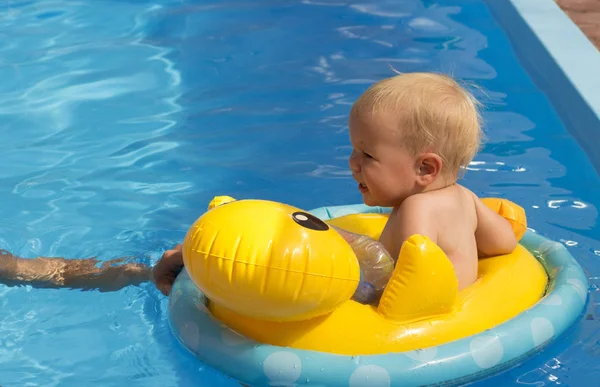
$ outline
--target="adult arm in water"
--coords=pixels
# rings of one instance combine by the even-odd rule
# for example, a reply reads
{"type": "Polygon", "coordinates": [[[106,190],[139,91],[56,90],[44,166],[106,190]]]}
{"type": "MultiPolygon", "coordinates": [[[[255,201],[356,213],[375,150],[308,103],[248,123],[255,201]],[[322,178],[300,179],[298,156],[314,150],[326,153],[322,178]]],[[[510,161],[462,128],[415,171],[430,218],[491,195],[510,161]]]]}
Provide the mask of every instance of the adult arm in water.
{"type": "Polygon", "coordinates": [[[95,258],[75,259],[38,257],[33,259],[17,257],[4,250],[0,250],[0,283],[10,286],[30,285],[37,288],[73,288],[85,290],[114,291],[130,285],[136,285],[151,280],[151,274],[152,268],[144,264],[128,262],[123,258],[105,261],[98,265],[99,261],[95,258]]]}
{"type": "Polygon", "coordinates": [[[152,279],[156,287],[165,295],[169,295],[173,284],[177,276],[183,268],[184,266],[182,254],[182,245],[178,244],[173,249],[165,251],[161,258],[153,268],[152,271],[152,279]]]}

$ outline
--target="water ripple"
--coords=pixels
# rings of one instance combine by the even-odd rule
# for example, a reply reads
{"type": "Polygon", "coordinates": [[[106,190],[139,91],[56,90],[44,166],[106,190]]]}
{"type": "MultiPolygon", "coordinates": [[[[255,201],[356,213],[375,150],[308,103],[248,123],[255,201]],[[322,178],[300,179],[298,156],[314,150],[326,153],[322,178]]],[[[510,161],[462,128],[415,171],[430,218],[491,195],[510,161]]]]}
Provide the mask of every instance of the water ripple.
{"type": "MultiPolygon", "coordinates": [[[[27,257],[42,255],[111,258],[128,255],[145,262],[156,261],[164,249],[180,242],[188,228],[215,194],[281,200],[304,208],[357,202],[361,199],[348,168],[347,114],[353,101],[373,82],[399,71],[444,71],[459,77],[484,102],[487,142],[466,173],[463,183],[482,196],[501,196],[516,201],[526,209],[530,228],[564,244],[580,261],[590,276],[592,302],[576,331],[524,364],[479,384],[511,386],[564,384],[586,385],[586,375],[598,374],[598,261],[600,233],[597,223],[600,185],[597,174],[551,108],[547,100],[521,68],[509,44],[480,1],[389,1],[259,0],[255,1],[137,0],[95,2],[71,0],[21,1],[11,0],[0,4],[0,141],[4,145],[0,173],[0,201],[4,204],[0,221],[0,247],[27,257]]],[[[133,384],[171,386],[238,384],[201,366],[171,337],[165,317],[165,299],[149,286],[107,294],[0,287],[0,301],[5,312],[0,323],[0,377],[2,383],[69,386],[133,384]]]]}

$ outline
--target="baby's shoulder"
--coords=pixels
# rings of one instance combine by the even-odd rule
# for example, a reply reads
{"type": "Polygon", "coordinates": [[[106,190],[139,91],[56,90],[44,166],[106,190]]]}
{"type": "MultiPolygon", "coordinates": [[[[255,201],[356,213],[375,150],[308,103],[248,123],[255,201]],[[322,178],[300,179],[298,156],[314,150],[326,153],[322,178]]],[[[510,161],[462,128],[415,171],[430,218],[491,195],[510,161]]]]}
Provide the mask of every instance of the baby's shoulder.
{"type": "Polygon", "coordinates": [[[405,199],[399,209],[399,212],[406,216],[410,214],[417,216],[439,216],[440,214],[455,215],[465,212],[469,213],[475,211],[476,201],[477,198],[473,192],[463,186],[455,185],[454,186],[435,191],[413,195],[405,199]]]}
{"type": "Polygon", "coordinates": [[[404,215],[412,213],[422,213],[428,211],[433,205],[432,201],[433,197],[431,197],[426,194],[416,194],[410,196],[403,200],[402,204],[399,206],[398,211],[404,215]]]}
{"type": "Polygon", "coordinates": [[[461,185],[456,184],[457,189],[458,187],[457,193],[464,201],[466,203],[472,206],[475,206],[478,199],[477,195],[469,189],[461,185]]]}
{"type": "Polygon", "coordinates": [[[398,208],[394,210],[392,214],[395,215],[396,221],[403,224],[426,223],[430,223],[430,221],[440,209],[438,201],[432,196],[425,194],[415,194],[417,195],[412,195],[406,198],[398,208]]]}

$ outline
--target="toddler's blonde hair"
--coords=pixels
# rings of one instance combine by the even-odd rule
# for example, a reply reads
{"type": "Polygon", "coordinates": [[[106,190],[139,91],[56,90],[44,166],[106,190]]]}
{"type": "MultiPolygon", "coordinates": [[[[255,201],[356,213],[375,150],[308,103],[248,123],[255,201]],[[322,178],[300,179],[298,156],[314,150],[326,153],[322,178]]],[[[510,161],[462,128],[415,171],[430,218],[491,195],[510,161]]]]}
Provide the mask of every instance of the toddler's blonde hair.
{"type": "Polygon", "coordinates": [[[408,151],[417,154],[428,150],[439,155],[443,162],[442,171],[451,173],[457,176],[460,170],[467,167],[479,149],[483,138],[479,110],[480,104],[472,95],[449,76],[433,73],[407,73],[385,79],[374,84],[365,91],[353,105],[351,114],[390,113],[397,117],[402,143],[408,151]]]}

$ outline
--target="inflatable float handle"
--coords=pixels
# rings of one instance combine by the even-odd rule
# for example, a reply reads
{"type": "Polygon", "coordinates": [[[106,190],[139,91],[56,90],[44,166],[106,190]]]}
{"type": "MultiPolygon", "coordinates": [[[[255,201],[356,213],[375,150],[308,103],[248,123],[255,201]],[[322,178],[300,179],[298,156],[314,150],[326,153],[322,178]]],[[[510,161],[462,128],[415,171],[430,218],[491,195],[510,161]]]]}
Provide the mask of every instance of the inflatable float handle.
{"type": "Polygon", "coordinates": [[[400,322],[409,322],[421,320],[452,312],[458,295],[458,280],[451,262],[441,248],[427,237],[416,234],[407,239],[402,246],[397,263],[390,280],[384,291],[378,306],[378,312],[383,316],[388,319],[400,322]]]}

